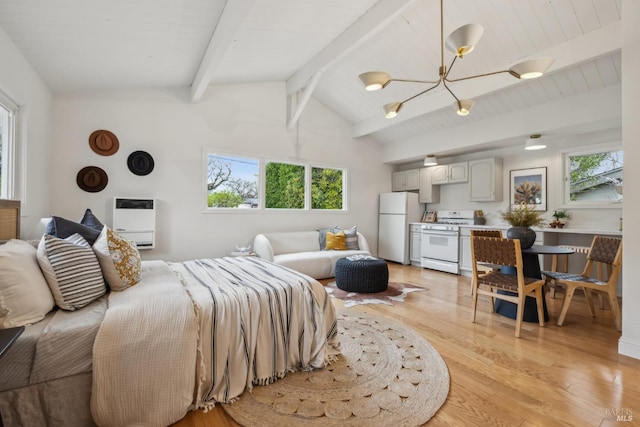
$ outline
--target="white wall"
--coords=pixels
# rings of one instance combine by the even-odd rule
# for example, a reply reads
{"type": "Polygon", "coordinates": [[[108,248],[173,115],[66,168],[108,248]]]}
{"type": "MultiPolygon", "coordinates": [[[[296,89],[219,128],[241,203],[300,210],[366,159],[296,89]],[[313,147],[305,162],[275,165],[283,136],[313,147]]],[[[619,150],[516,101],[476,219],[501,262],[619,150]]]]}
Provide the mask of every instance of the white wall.
{"type": "Polygon", "coordinates": [[[49,156],[52,139],[52,96],[49,90],[4,31],[0,27],[0,56],[2,60],[0,67],[0,89],[19,106],[17,129],[16,178],[15,199],[20,199],[22,208],[21,233],[23,238],[27,238],[39,219],[47,213],[49,206],[48,180],[49,176],[49,156]]]}
{"type": "Polygon", "coordinates": [[[56,96],[54,102],[55,111],[54,148],[51,160],[53,171],[51,183],[52,213],[77,220],[87,207],[109,224],[111,220],[111,204],[114,196],[157,198],[158,202],[156,249],[142,252],[144,258],[178,260],[227,255],[236,245],[249,243],[257,233],[282,230],[311,230],[323,226],[356,226],[368,239],[373,249],[377,247],[377,219],[378,193],[390,190],[390,167],[381,164],[381,147],[371,139],[352,139],[349,124],[312,98],[299,121],[299,139],[295,131],[286,132],[285,101],[285,83],[262,83],[210,87],[199,104],[188,102],[188,89],[119,91],[68,94],[56,96]],[[328,166],[348,168],[349,213],[290,213],[264,212],[204,213],[203,190],[203,147],[266,158],[305,161],[310,160],[328,166]],[[86,193],[76,186],[76,173],[88,164],[101,167],[109,174],[109,184],[101,193],[86,193]],[[120,149],[115,155],[107,157],[95,154],[88,146],[88,137],[95,129],[109,129],[120,139],[120,149]],[[130,173],[125,163],[128,156],[134,150],[148,151],[155,159],[155,170],[149,175],[141,177],[130,173]]]}
{"type": "MultiPolygon", "coordinates": [[[[640,183],[640,170],[634,160],[640,159],[640,122],[637,115],[640,110],[640,83],[637,78],[640,67],[640,27],[637,22],[640,15],[640,3],[636,0],[623,0],[623,12],[622,16],[623,32],[622,65],[622,76],[623,96],[622,100],[623,142],[625,158],[625,163],[634,165],[634,167],[624,167],[624,183],[627,188],[633,188],[640,183]]],[[[640,311],[638,307],[640,300],[640,285],[639,287],[640,267],[637,256],[640,252],[640,222],[636,220],[640,206],[640,194],[636,191],[627,191],[625,195],[623,214],[626,219],[624,224],[623,271],[622,327],[623,333],[619,343],[619,352],[640,359],[640,311]]]]}

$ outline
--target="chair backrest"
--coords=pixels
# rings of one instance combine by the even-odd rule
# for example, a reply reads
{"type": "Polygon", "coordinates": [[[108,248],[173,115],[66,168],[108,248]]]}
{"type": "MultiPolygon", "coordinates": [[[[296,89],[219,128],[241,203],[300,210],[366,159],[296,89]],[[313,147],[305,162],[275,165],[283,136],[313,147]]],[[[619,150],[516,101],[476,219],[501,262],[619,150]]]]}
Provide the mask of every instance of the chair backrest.
{"type": "Polygon", "coordinates": [[[4,200],[0,200],[0,241],[20,238],[20,201],[14,200],[4,200]]]}
{"type": "Polygon", "coordinates": [[[470,230],[470,235],[473,237],[489,237],[502,238],[502,231],[500,230],[488,229],[476,230],[478,229],[472,230],[474,229],[470,230]]]}
{"type": "Polygon", "coordinates": [[[492,237],[472,236],[472,260],[475,268],[475,263],[485,263],[505,266],[516,267],[522,264],[522,258],[520,242],[518,239],[507,239],[492,237]]]}
{"type": "MultiPolygon", "coordinates": [[[[622,239],[619,238],[600,236],[595,235],[587,256],[587,263],[583,272],[583,276],[591,276],[592,266],[596,263],[604,264],[608,266],[609,276],[609,280],[611,281],[613,275],[617,278],[617,276],[621,267],[622,259],[622,239]]],[[[600,269],[598,272],[599,279],[602,280],[602,274],[600,269]]]]}

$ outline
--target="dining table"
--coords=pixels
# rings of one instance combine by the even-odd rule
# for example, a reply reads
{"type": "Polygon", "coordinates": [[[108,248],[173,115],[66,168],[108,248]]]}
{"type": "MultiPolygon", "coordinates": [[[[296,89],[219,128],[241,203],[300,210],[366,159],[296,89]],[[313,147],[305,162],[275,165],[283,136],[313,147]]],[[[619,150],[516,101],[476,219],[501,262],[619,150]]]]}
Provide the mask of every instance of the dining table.
{"type": "MultiPolygon", "coordinates": [[[[539,255],[569,255],[574,253],[573,249],[561,246],[533,244],[533,246],[521,250],[523,265],[523,273],[525,277],[542,279],[542,275],[540,266],[539,255]]],[[[494,307],[494,311],[503,316],[515,319],[517,311],[517,305],[508,301],[500,300],[495,300],[494,307]]],[[[523,321],[530,322],[538,322],[537,306],[535,298],[531,296],[527,296],[525,300],[523,321]]],[[[543,310],[545,322],[549,321],[546,299],[543,294],[543,310]]],[[[502,267],[502,273],[516,275],[516,267],[502,267]]],[[[509,291],[497,291],[507,293],[509,291]]],[[[543,293],[546,288],[543,287],[543,293]]]]}

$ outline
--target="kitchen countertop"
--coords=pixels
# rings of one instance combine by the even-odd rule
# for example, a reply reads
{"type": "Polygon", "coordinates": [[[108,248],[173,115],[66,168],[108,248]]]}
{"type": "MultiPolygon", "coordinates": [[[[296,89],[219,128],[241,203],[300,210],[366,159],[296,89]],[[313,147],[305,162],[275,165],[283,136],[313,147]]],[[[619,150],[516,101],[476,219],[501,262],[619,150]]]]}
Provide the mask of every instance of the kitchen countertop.
{"type": "MultiPolygon", "coordinates": [[[[577,228],[566,228],[532,227],[533,231],[538,231],[546,233],[578,234],[606,235],[617,236],[622,236],[622,231],[617,230],[605,229],[577,228]]],[[[505,230],[511,227],[507,224],[499,224],[494,225],[460,225],[464,228],[483,229],[501,229],[505,230]]]]}
{"type": "MultiPolygon", "coordinates": [[[[574,228],[561,228],[563,229],[546,227],[541,228],[537,227],[533,227],[533,231],[548,233],[573,234],[607,235],[614,236],[622,236],[622,231],[608,229],[574,228]]],[[[498,229],[505,230],[511,227],[507,224],[496,224],[492,225],[461,225],[460,228],[479,229],[498,229]]],[[[411,223],[411,225],[422,225],[422,222],[417,222],[415,223],[411,223]]]]}

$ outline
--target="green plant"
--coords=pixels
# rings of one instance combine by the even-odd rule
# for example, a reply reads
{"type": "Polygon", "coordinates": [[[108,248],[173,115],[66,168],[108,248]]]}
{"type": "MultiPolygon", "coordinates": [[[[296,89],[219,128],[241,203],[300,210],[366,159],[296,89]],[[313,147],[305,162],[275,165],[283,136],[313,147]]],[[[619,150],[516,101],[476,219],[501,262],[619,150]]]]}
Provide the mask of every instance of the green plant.
{"type": "Polygon", "coordinates": [[[554,212],[552,215],[556,220],[556,221],[560,219],[570,219],[570,214],[565,210],[554,210],[554,212]]]}
{"type": "Polygon", "coordinates": [[[501,218],[513,226],[533,227],[534,226],[543,226],[545,222],[540,213],[530,209],[526,203],[522,203],[516,208],[510,207],[509,209],[501,213],[501,218]]]}

